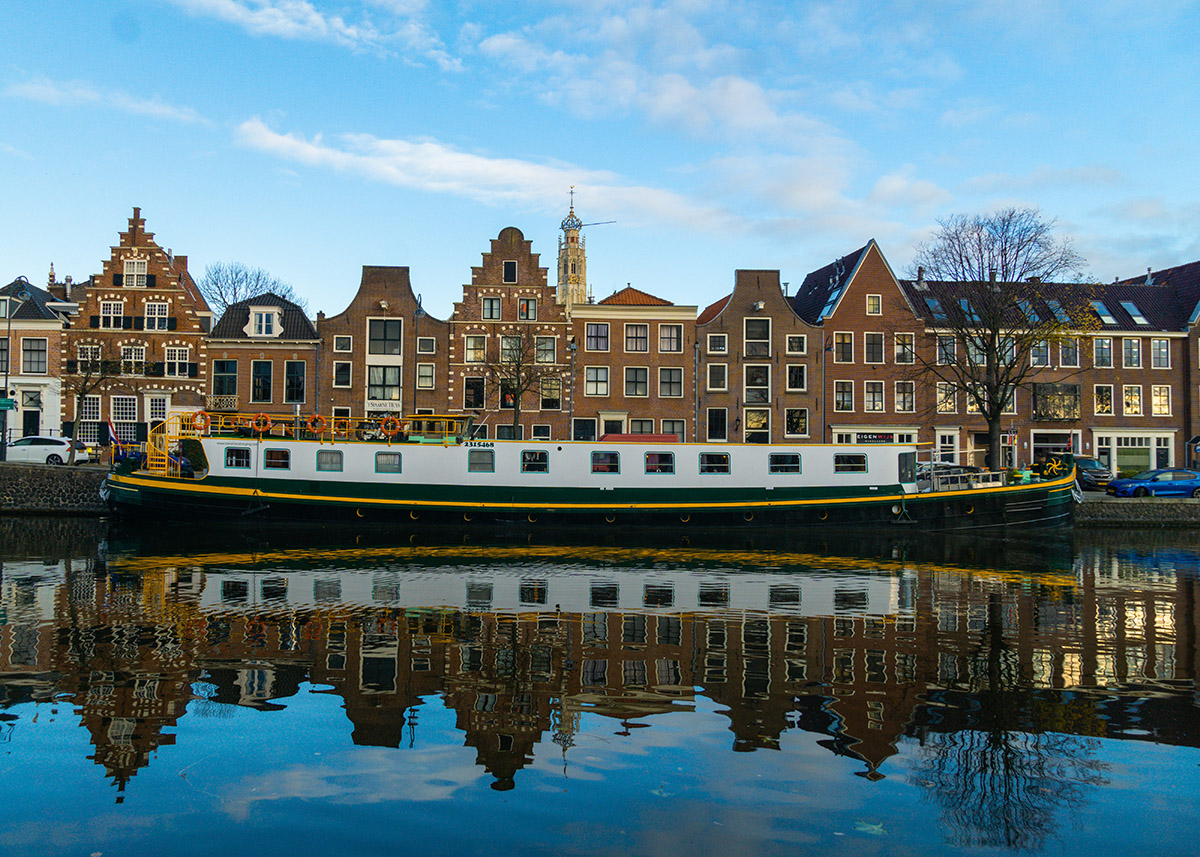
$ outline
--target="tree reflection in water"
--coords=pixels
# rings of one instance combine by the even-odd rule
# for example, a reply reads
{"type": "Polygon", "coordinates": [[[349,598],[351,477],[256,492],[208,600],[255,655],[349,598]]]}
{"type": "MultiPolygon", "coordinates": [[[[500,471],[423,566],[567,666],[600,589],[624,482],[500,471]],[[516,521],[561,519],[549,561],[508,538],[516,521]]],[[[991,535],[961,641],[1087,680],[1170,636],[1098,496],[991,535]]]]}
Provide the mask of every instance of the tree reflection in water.
{"type": "Polygon", "coordinates": [[[1090,699],[1073,700],[1068,693],[1035,691],[1031,676],[1021,674],[1018,659],[1004,633],[1003,604],[999,593],[989,595],[986,623],[978,646],[970,657],[970,678],[965,689],[932,693],[930,701],[945,708],[929,708],[928,724],[920,729],[921,745],[912,777],[941,808],[948,841],[957,846],[1037,850],[1054,835],[1062,812],[1078,810],[1085,804],[1085,786],[1105,785],[1104,766],[1094,758],[1100,742],[1089,735],[1103,734],[1103,727],[1090,699]]]}

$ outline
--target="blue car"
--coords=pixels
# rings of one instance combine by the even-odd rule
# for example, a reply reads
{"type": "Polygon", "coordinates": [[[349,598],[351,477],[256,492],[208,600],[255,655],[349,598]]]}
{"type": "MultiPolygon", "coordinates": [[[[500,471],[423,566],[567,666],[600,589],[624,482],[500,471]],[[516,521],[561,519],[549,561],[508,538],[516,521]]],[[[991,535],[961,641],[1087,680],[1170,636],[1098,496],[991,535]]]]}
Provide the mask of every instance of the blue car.
{"type": "Polygon", "coordinates": [[[1151,496],[1200,497],[1200,472],[1177,468],[1144,471],[1131,477],[1116,479],[1108,483],[1106,490],[1107,495],[1126,497],[1142,497],[1151,496]]]}

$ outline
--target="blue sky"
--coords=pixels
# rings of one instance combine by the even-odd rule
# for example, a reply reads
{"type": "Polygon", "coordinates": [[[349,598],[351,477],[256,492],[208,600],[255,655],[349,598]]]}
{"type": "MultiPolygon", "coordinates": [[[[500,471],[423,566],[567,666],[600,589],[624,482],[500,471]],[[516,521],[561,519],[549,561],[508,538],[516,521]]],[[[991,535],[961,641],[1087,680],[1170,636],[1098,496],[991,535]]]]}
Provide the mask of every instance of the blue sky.
{"type": "Polygon", "coordinates": [[[551,267],[571,185],[583,221],[617,221],[587,230],[589,278],[597,300],[628,283],[678,303],[706,305],[728,291],[736,268],[779,268],[794,288],[807,272],[875,238],[899,274],[939,217],[1015,204],[1037,206],[1070,237],[1101,281],[1200,259],[1200,57],[1200,7],[1195,2],[872,2],[808,3],[588,0],[572,3],[379,0],[114,0],[81,2],[8,0],[1,4],[0,127],[4,283],[20,273],[43,285],[49,265],[78,279],[96,272],[136,204],[163,245],[188,255],[194,272],[215,261],[241,261],[291,281],[313,311],[339,312],[352,297],[362,264],[407,265],[429,311],[444,317],[491,239],[508,224],[518,226],[551,267]]]}

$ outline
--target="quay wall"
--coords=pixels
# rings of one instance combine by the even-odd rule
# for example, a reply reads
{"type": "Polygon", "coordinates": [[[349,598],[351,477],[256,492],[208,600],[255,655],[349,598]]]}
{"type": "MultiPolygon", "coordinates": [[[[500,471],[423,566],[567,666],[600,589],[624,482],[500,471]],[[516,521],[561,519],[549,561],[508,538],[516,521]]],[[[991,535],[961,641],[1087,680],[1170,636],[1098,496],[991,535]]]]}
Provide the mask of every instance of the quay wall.
{"type": "Polygon", "coordinates": [[[71,467],[34,464],[0,462],[0,516],[17,515],[98,515],[108,513],[108,508],[99,495],[99,489],[107,473],[107,468],[88,466],[71,467]]]}
{"type": "Polygon", "coordinates": [[[1074,521],[1077,527],[1102,529],[1109,528],[1200,528],[1200,499],[1160,498],[1088,498],[1082,503],[1076,505],[1074,521]]]}

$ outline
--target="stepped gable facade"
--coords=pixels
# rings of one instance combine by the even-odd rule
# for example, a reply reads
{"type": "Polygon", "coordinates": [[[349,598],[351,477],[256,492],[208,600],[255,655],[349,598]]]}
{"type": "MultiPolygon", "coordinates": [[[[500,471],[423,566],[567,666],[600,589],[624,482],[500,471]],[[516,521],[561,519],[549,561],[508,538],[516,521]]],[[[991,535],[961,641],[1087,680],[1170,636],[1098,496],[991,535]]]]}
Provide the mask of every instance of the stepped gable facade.
{"type": "Polygon", "coordinates": [[[696,323],[697,362],[699,373],[695,405],[698,441],[765,443],[794,442],[816,438],[812,421],[820,406],[812,381],[814,359],[819,360],[819,330],[797,315],[784,297],[778,270],[737,270],[732,294],[703,310],[696,323]]]}
{"type": "Polygon", "coordinates": [[[162,249],[146,226],[137,207],[100,273],[72,289],[70,297],[79,303],[79,315],[63,338],[63,433],[90,442],[109,439],[101,427],[110,421],[122,442],[144,442],[150,426],[164,420],[171,411],[195,411],[203,408],[208,387],[206,346],[212,316],[208,305],[187,268],[187,257],[162,249]]]}
{"type": "Polygon", "coordinates": [[[359,288],[347,308],[333,317],[318,312],[316,325],[321,349],[316,413],[338,417],[376,417],[420,411],[429,412],[444,409],[444,365],[448,331],[447,323],[426,314],[412,288],[408,267],[363,266],[359,288]]]}
{"type": "Polygon", "coordinates": [[[301,307],[277,295],[266,293],[229,305],[208,338],[208,375],[211,380],[210,394],[206,398],[206,409],[211,412],[255,411],[272,417],[314,413],[320,392],[318,373],[319,335],[301,307]]]}
{"type": "Polygon", "coordinates": [[[492,241],[479,266],[472,267],[471,282],[462,286],[462,299],[454,304],[446,347],[448,370],[443,380],[433,382],[445,409],[476,414],[480,433],[493,438],[566,438],[568,411],[563,402],[568,383],[570,324],[566,310],[531,244],[519,229],[507,226],[492,241]],[[522,375],[536,380],[517,400],[511,388],[491,381],[489,367],[497,367],[501,361],[519,364],[522,375]],[[520,411],[518,425],[513,425],[516,410],[520,411]]]}
{"type": "Polygon", "coordinates": [[[680,306],[629,286],[594,304],[575,304],[572,311],[573,350],[572,355],[573,400],[571,435],[573,440],[594,440],[605,435],[626,433],[674,435],[684,441],[696,440],[695,406],[695,306],[680,306]]]}

